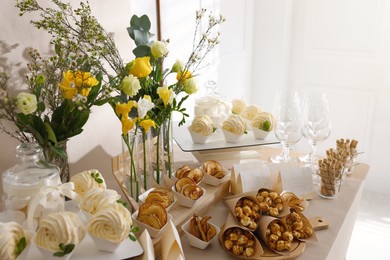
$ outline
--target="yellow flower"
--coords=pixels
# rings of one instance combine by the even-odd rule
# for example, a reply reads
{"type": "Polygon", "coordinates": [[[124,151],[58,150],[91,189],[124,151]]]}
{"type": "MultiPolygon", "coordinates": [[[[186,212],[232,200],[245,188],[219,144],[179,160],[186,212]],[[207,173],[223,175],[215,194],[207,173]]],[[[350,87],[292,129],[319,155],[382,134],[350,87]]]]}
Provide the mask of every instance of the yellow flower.
{"type": "Polygon", "coordinates": [[[171,99],[172,93],[173,95],[173,90],[168,88],[167,86],[162,86],[164,87],[158,87],[157,89],[157,93],[162,100],[164,104],[164,106],[167,106],[168,103],[171,99]]]}
{"type": "Polygon", "coordinates": [[[190,73],[187,69],[184,73],[184,75],[182,75],[182,71],[178,71],[177,74],[176,80],[177,79],[179,81],[183,81],[192,77],[191,71],[190,73]]]}
{"type": "Polygon", "coordinates": [[[131,100],[126,103],[119,103],[119,102],[116,104],[115,111],[118,116],[121,116],[122,120],[124,118],[128,118],[128,115],[131,110],[136,104],[136,102],[132,100],[131,100]]]}
{"type": "Polygon", "coordinates": [[[87,72],[79,71],[74,72],[70,70],[67,71],[63,73],[63,77],[61,82],[59,85],[60,88],[63,93],[64,98],[69,99],[71,99],[79,93],[83,96],[88,96],[91,87],[98,85],[99,81],[92,77],[91,73],[87,72]]]}
{"type": "Polygon", "coordinates": [[[144,119],[146,120],[142,120],[139,125],[145,129],[145,132],[147,132],[151,129],[149,128],[152,127],[156,128],[156,125],[154,121],[150,119],[144,119]]]}
{"type": "Polygon", "coordinates": [[[122,125],[122,132],[124,135],[128,133],[134,126],[134,122],[131,118],[125,117],[127,118],[123,117],[122,117],[121,121],[122,125]]]}
{"type": "Polygon", "coordinates": [[[148,57],[143,57],[137,58],[134,60],[134,64],[131,68],[129,73],[139,78],[147,77],[151,72],[152,70],[150,62],[150,57],[146,56],[148,57]]]}

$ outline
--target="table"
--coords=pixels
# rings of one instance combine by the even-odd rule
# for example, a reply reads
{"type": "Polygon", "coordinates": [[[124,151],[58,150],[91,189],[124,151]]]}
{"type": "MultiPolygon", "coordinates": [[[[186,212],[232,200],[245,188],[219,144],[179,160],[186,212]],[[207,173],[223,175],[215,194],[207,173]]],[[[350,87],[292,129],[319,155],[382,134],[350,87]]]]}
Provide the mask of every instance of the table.
{"type": "MultiPolygon", "coordinates": [[[[332,260],[341,259],[345,259],[350,239],[356,218],[362,193],[364,180],[368,174],[369,166],[360,162],[354,169],[353,173],[348,175],[342,187],[339,195],[336,199],[330,200],[321,198],[316,194],[305,212],[305,216],[309,218],[320,216],[326,219],[329,223],[329,228],[325,230],[317,231],[316,235],[319,241],[307,243],[305,251],[298,259],[313,259],[314,255],[316,259],[327,259],[332,260]]],[[[215,260],[220,259],[235,259],[228,255],[220,245],[218,240],[214,240],[212,244],[205,250],[201,250],[191,247],[184,236],[182,242],[186,259],[211,259],[215,260]]],[[[207,213],[212,216],[212,222],[221,226],[225,222],[228,211],[227,207],[221,201],[207,213]]],[[[255,151],[259,154],[259,159],[268,160],[269,156],[280,153],[280,149],[278,148],[264,146],[255,151]]],[[[180,159],[181,151],[176,151],[176,159],[180,159]]],[[[188,154],[183,154],[188,162],[188,154]]],[[[211,152],[207,157],[212,160],[211,152]]],[[[297,152],[292,154],[297,156],[297,152]]],[[[219,158],[222,155],[218,154],[219,158]]]]}

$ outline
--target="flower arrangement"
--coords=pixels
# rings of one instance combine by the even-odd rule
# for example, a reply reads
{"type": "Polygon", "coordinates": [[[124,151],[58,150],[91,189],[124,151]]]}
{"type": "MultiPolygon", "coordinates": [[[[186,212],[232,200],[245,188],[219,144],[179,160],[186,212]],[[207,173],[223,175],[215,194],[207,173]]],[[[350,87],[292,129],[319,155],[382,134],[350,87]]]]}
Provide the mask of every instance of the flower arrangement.
{"type": "MultiPolygon", "coordinates": [[[[133,51],[135,58],[131,62],[124,64],[111,34],[107,33],[92,14],[88,3],[81,2],[79,8],[75,9],[69,4],[58,0],[50,0],[52,4],[50,8],[41,6],[37,0],[17,0],[16,6],[19,8],[21,17],[26,13],[38,12],[40,18],[30,21],[36,28],[45,30],[51,34],[52,38],[51,42],[59,59],[55,60],[62,69],[67,62],[82,59],[82,71],[95,75],[98,82],[97,87],[86,85],[77,87],[77,97],[92,104],[110,103],[122,125],[122,137],[131,155],[134,151],[131,142],[131,136],[138,131],[142,133],[143,138],[152,131],[156,132],[158,137],[163,124],[171,119],[171,115],[175,111],[182,114],[180,125],[184,123],[187,116],[183,102],[198,89],[196,77],[206,56],[219,42],[219,33],[214,31],[224,20],[223,16],[216,17],[211,14],[207,16],[204,9],[196,12],[196,24],[192,51],[186,62],[178,61],[168,68],[163,62],[169,53],[168,48],[169,41],[152,41],[153,36],[150,32],[151,26],[149,18],[145,15],[140,17],[133,15],[130,21],[130,27],[127,28],[129,35],[136,45],[133,51]],[[201,31],[201,22],[207,18],[206,29],[201,31]],[[71,53],[76,53],[78,57],[67,58],[71,53]],[[111,92],[110,98],[106,95],[111,92]]],[[[63,78],[56,78],[57,82],[63,82],[60,93],[64,95],[72,96],[75,90],[68,87],[65,72],[69,69],[60,71],[63,78]]],[[[157,168],[157,183],[160,179],[160,174],[157,168]]],[[[73,97],[71,102],[78,102],[78,99],[73,97]]],[[[65,103],[70,103],[70,99],[64,98],[65,103]]],[[[72,72],[78,71],[72,68],[72,72]]]]}
{"type": "MultiPolygon", "coordinates": [[[[206,56],[218,43],[219,32],[212,38],[213,28],[224,21],[223,17],[216,18],[212,16],[209,16],[208,26],[197,42],[196,34],[199,30],[200,23],[204,16],[206,10],[204,9],[196,13],[196,24],[194,41],[192,53],[186,63],[178,60],[170,67],[164,69],[164,60],[169,55],[168,45],[169,41],[152,41],[153,34],[149,32],[151,26],[149,18],[146,15],[139,17],[135,15],[131,18],[130,25],[128,29],[129,36],[135,41],[136,46],[133,52],[136,58],[125,66],[129,72],[123,79],[119,88],[123,93],[117,96],[114,102],[112,103],[118,116],[122,123],[122,134],[129,151],[133,149],[130,145],[128,135],[134,127],[136,132],[141,130],[143,138],[152,126],[157,133],[157,138],[160,137],[161,128],[165,121],[170,120],[171,116],[174,111],[178,112],[182,114],[182,121],[178,124],[184,124],[186,115],[186,109],[182,106],[187,97],[198,90],[198,84],[195,76],[198,68],[206,56]],[[174,81],[170,84],[166,83],[171,74],[175,74],[174,81]],[[133,108],[137,110],[133,111],[134,118],[130,118],[131,113],[133,108]]],[[[160,184],[160,178],[159,147],[160,141],[157,139],[156,182],[160,184]]],[[[172,171],[171,167],[168,167],[168,174],[171,178],[172,171]]],[[[146,180],[144,180],[144,189],[147,188],[146,180]]],[[[172,156],[168,155],[168,161],[172,156]]],[[[144,172],[147,167],[143,167],[144,172]]]]}
{"type": "MultiPolygon", "coordinates": [[[[26,75],[27,87],[15,96],[10,91],[18,88],[12,84],[9,73],[4,69],[0,75],[2,83],[0,87],[0,119],[13,122],[17,127],[16,131],[8,131],[4,124],[0,123],[0,130],[11,135],[21,142],[38,142],[44,149],[45,156],[48,161],[58,160],[61,164],[61,178],[64,182],[69,180],[69,172],[67,160],[66,143],[70,138],[79,134],[83,131],[83,127],[89,118],[90,109],[93,105],[102,104],[108,95],[101,86],[101,75],[92,76],[86,63],[88,60],[85,56],[77,54],[70,49],[65,52],[63,48],[57,48],[55,55],[44,59],[36,49],[29,49],[28,54],[32,62],[28,64],[28,71],[26,75]]],[[[1,55],[6,53],[2,50],[1,55]]]]}

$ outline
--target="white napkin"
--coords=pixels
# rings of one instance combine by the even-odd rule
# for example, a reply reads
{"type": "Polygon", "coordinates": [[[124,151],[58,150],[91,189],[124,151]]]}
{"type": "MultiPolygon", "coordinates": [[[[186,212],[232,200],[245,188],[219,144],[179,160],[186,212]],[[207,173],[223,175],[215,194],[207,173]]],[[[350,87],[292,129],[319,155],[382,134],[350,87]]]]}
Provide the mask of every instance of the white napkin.
{"type": "Polygon", "coordinates": [[[167,224],[168,225],[165,230],[162,236],[161,243],[162,256],[162,260],[178,260],[185,259],[180,237],[178,232],[175,226],[172,221],[171,219],[167,224]]]}
{"type": "Polygon", "coordinates": [[[140,237],[139,236],[139,241],[144,250],[141,260],[144,260],[155,259],[155,256],[153,244],[152,240],[146,228],[142,233],[140,237]]]}
{"type": "MultiPolygon", "coordinates": [[[[231,190],[232,194],[238,194],[243,193],[243,187],[242,183],[247,181],[245,181],[242,177],[239,181],[241,173],[245,171],[251,171],[262,168],[265,164],[261,161],[255,161],[253,162],[244,163],[238,164],[234,164],[231,174],[231,190]]],[[[248,177],[252,177],[252,174],[249,174],[248,177]]]]}

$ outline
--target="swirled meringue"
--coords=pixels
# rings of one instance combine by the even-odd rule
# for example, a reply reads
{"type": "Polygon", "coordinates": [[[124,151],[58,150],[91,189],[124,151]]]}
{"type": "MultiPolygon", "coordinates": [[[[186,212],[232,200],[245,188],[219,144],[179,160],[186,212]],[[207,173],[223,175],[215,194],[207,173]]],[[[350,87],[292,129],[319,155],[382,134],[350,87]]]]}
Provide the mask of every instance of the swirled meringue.
{"type": "Polygon", "coordinates": [[[110,241],[110,242],[119,243],[121,242],[129,235],[132,224],[131,215],[129,211],[120,203],[112,203],[114,204],[107,205],[102,208],[91,217],[88,221],[87,229],[90,234],[99,238],[110,241]]]}
{"type": "Polygon", "coordinates": [[[99,209],[108,204],[115,203],[122,197],[114,190],[108,189],[104,190],[99,188],[92,188],[84,194],[84,196],[81,201],[79,205],[80,209],[84,210],[89,213],[91,214],[95,214],[99,209]]]}
{"type": "Polygon", "coordinates": [[[39,227],[37,231],[36,235],[34,239],[35,243],[40,247],[53,252],[57,252],[60,251],[59,244],[65,244],[63,245],[73,244],[76,246],[84,239],[86,231],[84,225],[76,213],[65,211],[48,214],[42,217],[39,222],[39,227]]]}
{"type": "Polygon", "coordinates": [[[247,104],[245,100],[241,99],[233,99],[232,102],[232,113],[234,114],[241,115],[244,111],[247,106],[247,104]]]}
{"type": "Polygon", "coordinates": [[[75,187],[74,190],[80,197],[84,197],[85,192],[93,188],[97,188],[106,189],[106,183],[102,175],[98,170],[92,169],[93,170],[89,170],[78,173],[75,175],[71,177],[70,181],[74,183],[75,187]],[[103,182],[99,183],[96,179],[97,178],[99,179],[103,182]],[[95,178],[91,175],[96,175],[97,177],[95,178]]]}
{"type": "Polygon", "coordinates": [[[262,112],[262,110],[259,106],[251,105],[249,107],[248,105],[242,113],[241,116],[246,119],[250,121],[252,121],[256,116],[262,112]]]}
{"type": "Polygon", "coordinates": [[[273,115],[267,112],[262,112],[256,116],[252,121],[252,124],[255,128],[263,130],[269,132],[274,128],[275,122],[273,115]],[[269,127],[266,126],[263,124],[267,122],[269,122],[269,127]]]}
{"type": "Polygon", "coordinates": [[[222,125],[222,129],[231,133],[238,135],[242,135],[246,132],[247,128],[246,127],[246,123],[242,120],[241,116],[232,114],[224,121],[222,125]]]}
{"type": "Polygon", "coordinates": [[[214,131],[214,125],[212,119],[207,115],[197,115],[192,122],[191,126],[188,128],[192,131],[195,132],[204,136],[208,136],[212,134],[214,131]]]}
{"type": "Polygon", "coordinates": [[[24,237],[27,239],[25,232],[21,225],[16,222],[12,222],[2,223],[0,221],[0,259],[8,260],[12,260],[16,259],[17,256],[16,251],[17,245],[22,238],[24,237]]]}

